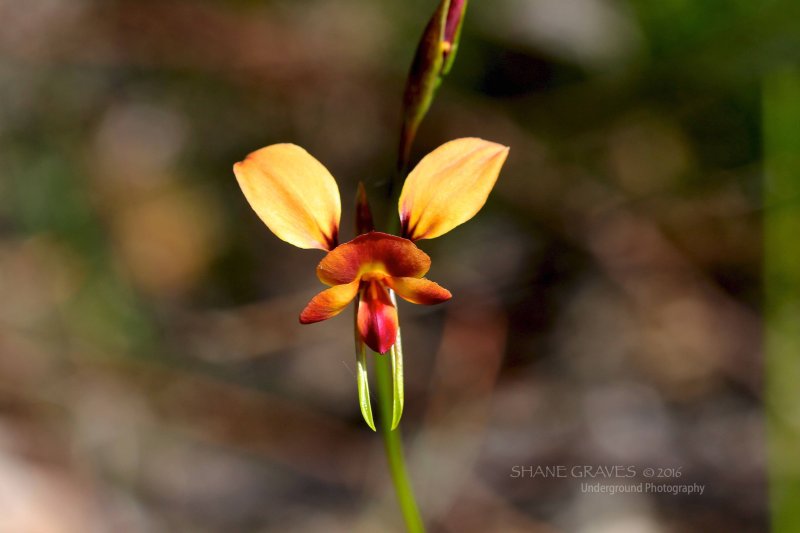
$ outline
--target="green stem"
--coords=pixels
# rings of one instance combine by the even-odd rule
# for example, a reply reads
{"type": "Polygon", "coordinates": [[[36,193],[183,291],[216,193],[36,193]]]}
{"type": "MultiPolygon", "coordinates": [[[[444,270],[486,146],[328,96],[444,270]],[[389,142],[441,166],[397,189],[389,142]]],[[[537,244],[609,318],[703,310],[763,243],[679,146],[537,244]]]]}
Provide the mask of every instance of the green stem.
{"type": "Polygon", "coordinates": [[[374,355],[380,418],[379,423],[387,460],[398,501],[409,533],[424,533],[425,529],[413,492],[407,471],[402,444],[400,429],[392,430],[393,410],[393,401],[392,364],[388,355],[374,355]]]}
{"type": "Polygon", "coordinates": [[[765,247],[764,272],[766,322],[765,326],[767,431],[769,447],[769,483],[771,515],[771,530],[776,533],[800,532],[800,458],[798,451],[800,443],[800,396],[797,383],[800,378],[800,331],[797,326],[800,321],[800,251],[796,243],[800,230],[800,69],[785,68],[768,74],[764,88],[764,112],[765,166],[764,201],[765,205],[764,230],[765,247]]]}
{"type": "MultiPolygon", "coordinates": [[[[413,491],[406,467],[399,424],[403,406],[403,393],[402,346],[399,327],[397,341],[390,354],[382,355],[375,355],[375,373],[377,385],[380,431],[383,439],[385,452],[397,499],[409,533],[424,533],[425,529],[413,491]]],[[[408,130],[404,121],[400,150],[398,156],[398,165],[387,189],[390,207],[397,205],[409,162],[410,151],[418,123],[408,130]]],[[[395,211],[390,209],[385,231],[392,234],[399,234],[399,221],[395,211]]],[[[390,291],[395,307],[397,306],[393,293],[390,291]]]]}

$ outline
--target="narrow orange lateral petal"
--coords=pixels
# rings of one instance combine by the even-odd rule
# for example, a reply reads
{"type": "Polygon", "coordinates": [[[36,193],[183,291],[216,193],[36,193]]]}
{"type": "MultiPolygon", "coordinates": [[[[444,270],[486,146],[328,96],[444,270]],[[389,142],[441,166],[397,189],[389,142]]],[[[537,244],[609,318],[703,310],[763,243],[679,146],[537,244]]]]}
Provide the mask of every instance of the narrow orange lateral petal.
{"type": "Polygon", "coordinates": [[[317,268],[317,275],[322,282],[331,285],[349,283],[368,272],[399,277],[421,277],[430,269],[430,258],[409,240],[379,232],[369,232],[337,247],[325,256],[317,268]]]}
{"type": "Polygon", "coordinates": [[[449,291],[436,283],[425,278],[395,277],[388,277],[384,279],[384,283],[402,298],[412,303],[418,304],[429,305],[437,304],[450,299],[452,295],[449,291]]]}
{"type": "Polygon", "coordinates": [[[495,143],[476,138],[462,138],[445,143],[423,158],[406,179],[399,201],[399,212],[404,236],[412,240],[429,239],[442,235],[473,217],[485,203],[498,177],[501,168],[507,157],[509,148],[495,143]]]}
{"type": "Polygon", "coordinates": [[[391,301],[385,288],[377,281],[368,281],[359,303],[357,318],[357,325],[359,333],[367,345],[374,351],[383,354],[387,352],[395,342],[397,337],[398,323],[397,310],[391,301]]]}
{"type": "Polygon", "coordinates": [[[300,322],[303,324],[313,323],[329,319],[338,314],[354,299],[358,292],[360,280],[356,280],[351,283],[334,286],[319,293],[313,298],[302,312],[300,316],[300,322]]]}
{"type": "Polygon", "coordinates": [[[281,239],[300,248],[317,248],[329,251],[336,246],[341,209],[339,192],[335,180],[324,166],[301,147],[291,144],[274,144],[249,154],[244,161],[235,164],[233,168],[238,182],[246,198],[257,214],[273,233],[281,239]]]}

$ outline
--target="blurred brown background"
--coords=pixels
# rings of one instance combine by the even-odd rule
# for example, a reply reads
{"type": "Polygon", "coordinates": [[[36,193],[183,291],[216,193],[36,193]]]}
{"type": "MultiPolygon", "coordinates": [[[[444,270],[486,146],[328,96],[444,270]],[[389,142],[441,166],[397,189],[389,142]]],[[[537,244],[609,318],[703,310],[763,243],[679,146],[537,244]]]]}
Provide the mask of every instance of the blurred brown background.
{"type": "MultiPolygon", "coordinates": [[[[321,286],[313,274],[320,253],[295,249],[271,235],[245,203],[230,168],[252,150],[274,142],[294,142],[307,148],[336,175],[344,200],[343,237],[351,238],[352,200],[359,179],[377,199],[394,162],[402,85],[418,38],[435,1],[282,0],[1,0],[0,37],[0,532],[369,532],[402,531],[378,437],[366,428],[357,409],[350,313],[320,325],[300,326],[296,316],[321,286]]],[[[472,0],[457,61],[420,132],[415,159],[449,139],[476,135],[511,146],[511,156],[486,207],[474,220],[440,239],[420,243],[434,260],[430,277],[455,293],[452,302],[432,308],[400,304],[406,355],[406,410],[403,421],[412,477],[431,531],[628,533],[765,531],[767,527],[760,354],[760,154],[759,76],[798,46],[796,3],[778,1],[472,0]],[[704,484],[704,495],[583,493],[580,479],[512,478],[515,465],[614,465],[681,468],[681,477],[657,482],[704,484]]]]}

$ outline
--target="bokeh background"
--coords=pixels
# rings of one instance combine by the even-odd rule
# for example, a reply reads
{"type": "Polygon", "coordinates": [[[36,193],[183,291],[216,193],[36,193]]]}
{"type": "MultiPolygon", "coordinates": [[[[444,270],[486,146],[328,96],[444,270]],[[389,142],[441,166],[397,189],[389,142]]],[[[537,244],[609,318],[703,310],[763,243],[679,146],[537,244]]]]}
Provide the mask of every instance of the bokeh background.
{"type": "MultiPolygon", "coordinates": [[[[231,172],[232,163],[270,142],[294,142],[307,148],[336,175],[344,200],[344,238],[352,237],[352,199],[359,179],[376,201],[393,171],[403,83],[421,30],[435,7],[433,0],[167,0],[1,0],[0,35],[0,529],[3,533],[142,532],[377,532],[402,530],[378,438],[363,424],[357,407],[350,313],[313,327],[298,325],[298,312],[321,287],[313,272],[321,253],[295,249],[271,235],[245,203],[231,172]]],[[[452,302],[433,308],[400,304],[406,355],[406,408],[403,424],[412,478],[432,532],[764,532],[767,528],[766,470],[760,345],[761,181],[761,78],[799,49],[797,3],[785,1],[472,0],[457,60],[419,134],[413,159],[455,137],[479,136],[511,146],[511,156],[487,205],[475,219],[441,238],[420,244],[434,259],[430,277],[455,293],[452,302]],[[589,465],[680,468],[681,477],[659,482],[704,484],[704,495],[584,494],[580,479],[514,478],[513,467],[589,465]]]]}

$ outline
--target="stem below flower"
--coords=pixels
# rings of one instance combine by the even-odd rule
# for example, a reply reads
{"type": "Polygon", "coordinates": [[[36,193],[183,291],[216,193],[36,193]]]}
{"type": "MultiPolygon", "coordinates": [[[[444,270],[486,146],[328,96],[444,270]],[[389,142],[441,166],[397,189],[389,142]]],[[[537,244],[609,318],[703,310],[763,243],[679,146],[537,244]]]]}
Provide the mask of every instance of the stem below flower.
{"type": "Polygon", "coordinates": [[[393,414],[393,401],[392,364],[391,359],[387,356],[375,354],[375,369],[380,417],[379,423],[391,476],[400,507],[409,533],[424,533],[425,529],[413,492],[408,475],[402,445],[401,435],[399,428],[392,430],[393,414]]]}

